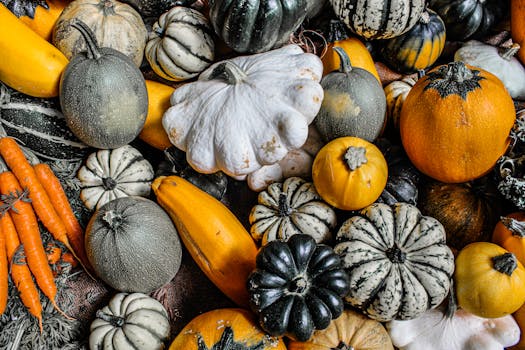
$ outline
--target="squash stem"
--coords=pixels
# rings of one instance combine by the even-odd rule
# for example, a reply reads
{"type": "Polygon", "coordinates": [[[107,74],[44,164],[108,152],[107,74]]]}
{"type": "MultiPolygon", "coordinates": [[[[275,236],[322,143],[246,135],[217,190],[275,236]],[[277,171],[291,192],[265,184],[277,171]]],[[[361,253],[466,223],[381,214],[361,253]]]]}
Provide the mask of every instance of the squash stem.
{"type": "Polygon", "coordinates": [[[347,74],[351,72],[352,71],[352,67],[350,59],[345,51],[340,47],[333,47],[333,51],[334,49],[338,55],[340,59],[341,64],[340,62],[339,72],[341,72],[347,74]]]}
{"type": "Polygon", "coordinates": [[[116,15],[116,12],[114,6],[114,2],[111,0],[101,0],[101,2],[99,4],[100,9],[104,12],[103,13],[104,17],[109,16],[116,15]]]}
{"type": "Polygon", "coordinates": [[[467,67],[463,62],[459,61],[451,63],[450,63],[447,68],[448,68],[446,72],[446,80],[460,82],[464,82],[464,81],[472,79],[473,75],[472,71],[469,69],[467,67]]]}
{"type": "Polygon", "coordinates": [[[0,106],[7,104],[10,100],[10,94],[9,90],[4,84],[0,82],[0,106]]]}
{"type": "Polygon", "coordinates": [[[507,217],[501,217],[500,220],[505,227],[511,232],[513,236],[518,236],[521,238],[525,238],[525,222],[517,220],[513,218],[507,217]]]}
{"type": "Polygon", "coordinates": [[[508,61],[509,60],[520,50],[520,46],[518,43],[514,43],[511,47],[504,49],[500,52],[500,56],[504,59],[508,61]]]}
{"type": "Polygon", "coordinates": [[[429,15],[428,10],[424,10],[420,16],[419,21],[419,22],[423,24],[427,24],[430,23],[430,13],[429,15]]]}
{"type": "Polygon", "coordinates": [[[80,31],[80,32],[86,43],[87,49],[87,58],[92,59],[98,60],[102,55],[100,52],[96,37],[92,30],[81,20],[76,19],[71,22],[71,26],[80,31]]]}
{"type": "Polygon", "coordinates": [[[347,165],[350,170],[353,171],[360,167],[362,165],[366,163],[367,163],[366,150],[364,147],[358,147],[350,146],[345,153],[343,158],[347,165]]]}
{"type": "Polygon", "coordinates": [[[496,271],[503,273],[509,276],[511,276],[514,271],[517,267],[517,259],[513,253],[505,253],[497,256],[492,257],[493,267],[496,271]]]}
{"type": "Polygon", "coordinates": [[[330,350],[354,350],[354,347],[345,343],[346,342],[341,341],[335,348],[331,348],[330,350]]]}
{"type": "Polygon", "coordinates": [[[113,210],[109,210],[104,213],[102,217],[103,221],[107,223],[111,230],[115,230],[122,224],[123,220],[122,216],[118,214],[116,214],[113,210]]]}
{"type": "Polygon", "coordinates": [[[207,80],[217,79],[221,79],[232,85],[238,84],[245,81],[247,77],[246,73],[237,65],[230,61],[225,61],[225,62],[218,64],[211,73],[207,80]]]}
{"type": "Polygon", "coordinates": [[[96,317],[101,319],[111,324],[112,326],[117,327],[121,327],[125,324],[125,320],[123,317],[112,315],[106,313],[101,310],[97,310],[96,315],[96,317]]]}
{"type": "Polygon", "coordinates": [[[287,195],[284,193],[280,193],[279,197],[278,206],[278,215],[281,217],[285,217],[290,215],[291,213],[291,209],[287,202],[287,195]]]}

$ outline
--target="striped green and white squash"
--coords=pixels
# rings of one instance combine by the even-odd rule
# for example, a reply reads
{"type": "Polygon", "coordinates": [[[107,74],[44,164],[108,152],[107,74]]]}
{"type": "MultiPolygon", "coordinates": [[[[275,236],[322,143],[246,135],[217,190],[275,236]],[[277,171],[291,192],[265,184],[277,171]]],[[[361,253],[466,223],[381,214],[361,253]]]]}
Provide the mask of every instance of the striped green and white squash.
{"type": "Polygon", "coordinates": [[[93,149],[76,138],[68,127],[65,119],[59,108],[58,100],[37,98],[26,95],[11,89],[0,82],[0,125],[7,136],[13,137],[21,144],[32,151],[36,155],[44,159],[55,160],[77,161],[82,159],[93,149]]]}
{"type": "MultiPolygon", "coordinates": [[[[385,94],[387,107],[387,121],[388,125],[394,128],[394,130],[399,130],[399,118],[401,113],[401,109],[404,101],[417,80],[410,76],[405,76],[398,80],[394,80],[383,88],[385,94]]],[[[425,72],[421,72],[422,75],[425,72]]]]}
{"type": "Polygon", "coordinates": [[[395,70],[402,73],[413,73],[419,70],[423,70],[433,65],[440,56],[444,49],[446,36],[445,24],[439,15],[430,9],[426,9],[422,14],[418,22],[407,32],[399,36],[381,42],[381,54],[385,63],[395,70]]]}
{"type": "Polygon", "coordinates": [[[257,240],[262,240],[262,245],[274,240],[286,240],[294,234],[306,234],[312,236],[317,243],[326,243],[332,239],[332,231],[336,226],[336,214],[332,207],[325,203],[317,192],[313,184],[299,177],[289,177],[283,182],[276,182],[269,185],[266,190],[258,194],[258,204],[253,207],[249,216],[251,227],[250,231],[253,238],[257,240]]]}
{"type": "Polygon", "coordinates": [[[145,49],[145,56],[154,72],[163,78],[172,81],[182,81],[195,77],[214,61],[214,50],[213,31],[206,17],[195,9],[179,6],[175,6],[168,11],[162,14],[152,27],[145,49]]]}
{"type": "Polygon", "coordinates": [[[446,237],[444,228],[436,219],[422,215],[416,206],[406,203],[397,203],[391,206],[381,203],[375,203],[365,208],[342,224],[336,236],[337,244],[333,248],[343,261],[343,265],[350,277],[350,291],[345,298],[346,302],[366,313],[370,318],[380,321],[389,321],[393,319],[413,319],[427,310],[438,306],[447,295],[451,286],[450,282],[454,269],[454,255],[445,242],[446,237]]]}
{"type": "Polygon", "coordinates": [[[137,149],[129,145],[126,145],[119,148],[100,150],[89,155],[86,160],[85,164],[78,170],[77,177],[80,182],[81,186],[80,198],[86,207],[91,210],[100,208],[103,205],[114,199],[129,196],[138,196],[147,197],[150,193],[150,187],[154,177],[154,171],[152,166],[137,149]]]}
{"type": "Polygon", "coordinates": [[[345,23],[348,28],[358,35],[366,39],[386,39],[401,35],[411,29],[417,22],[425,7],[425,0],[392,0],[388,1],[380,0],[329,0],[338,18],[345,23]]]}

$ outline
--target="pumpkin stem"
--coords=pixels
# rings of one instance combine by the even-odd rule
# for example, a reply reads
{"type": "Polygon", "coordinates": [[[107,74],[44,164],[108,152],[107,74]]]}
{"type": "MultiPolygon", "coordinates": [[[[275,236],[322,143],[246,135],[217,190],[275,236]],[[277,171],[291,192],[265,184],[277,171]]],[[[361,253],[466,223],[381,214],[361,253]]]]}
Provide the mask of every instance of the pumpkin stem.
{"type": "Polygon", "coordinates": [[[352,71],[352,67],[350,59],[344,49],[340,47],[333,47],[333,51],[334,49],[338,55],[340,59],[340,63],[339,72],[341,72],[347,74],[351,72],[352,71]]]}
{"type": "Polygon", "coordinates": [[[106,313],[101,310],[97,310],[96,315],[96,317],[110,323],[112,326],[117,327],[121,327],[125,324],[125,320],[123,317],[112,315],[106,313]]]}
{"type": "Polygon", "coordinates": [[[98,60],[102,55],[100,52],[96,37],[94,33],[89,26],[86,25],[82,20],[75,19],[71,22],[71,26],[80,31],[80,32],[86,43],[87,49],[87,58],[92,59],[98,60]]]}
{"type": "Polygon", "coordinates": [[[366,150],[364,147],[358,147],[350,146],[345,153],[343,158],[347,165],[350,170],[353,171],[360,167],[362,165],[367,163],[366,150]]]}
{"type": "Polygon", "coordinates": [[[291,209],[287,202],[287,195],[284,193],[280,193],[279,197],[278,206],[278,215],[281,217],[289,216],[291,213],[291,209]]]}
{"type": "Polygon", "coordinates": [[[98,6],[103,12],[104,17],[107,16],[116,15],[116,12],[114,6],[114,2],[111,0],[101,0],[98,6]]]}
{"type": "Polygon", "coordinates": [[[467,68],[465,64],[463,62],[459,61],[458,62],[454,62],[449,64],[448,67],[449,68],[446,72],[446,77],[444,78],[450,81],[455,81],[461,83],[467,80],[470,80],[473,76],[473,74],[471,70],[467,68]]]}
{"type": "Polygon", "coordinates": [[[514,271],[517,267],[517,260],[514,254],[512,253],[505,253],[503,254],[498,256],[492,257],[493,267],[496,271],[507,274],[509,276],[511,276],[514,271]]]}
{"type": "Polygon", "coordinates": [[[500,220],[505,227],[510,231],[511,231],[512,235],[522,237],[520,238],[525,238],[525,222],[517,220],[513,218],[507,217],[501,217],[500,220]]]}
{"type": "Polygon", "coordinates": [[[117,181],[110,177],[106,177],[102,179],[104,189],[107,190],[111,190],[115,189],[117,185],[117,181]]]}
{"type": "Polygon", "coordinates": [[[354,347],[350,345],[348,345],[344,342],[342,341],[334,348],[329,349],[332,350],[354,350],[354,347]]]}
{"type": "Polygon", "coordinates": [[[501,50],[500,53],[499,53],[502,58],[508,61],[509,60],[520,50],[520,46],[518,43],[514,43],[511,47],[501,50]]]}
{"type": "Polygon", "coordinates": [[[218,64],[211,73],[207,80],[217,79],[221,79],[232,85],[240,83],[246,80],[247,76],[245,72],[237,65],[230,61],[225,61],[225,62],[218,64]]]}
{"type": "Polygon", "coordinates": [[[389,259],[392,263],[403,263],[406,259],[406,253],[404,252],[395,245],[394,246],[386,251],[386,254],[389,259]]]}
{"type": "Polygon", "coordinates": [[[107,210],[109,211],[104,212],[102,219],[108,224],[111,230],[115,230],[123,223],[123,219],[121,215],[116,213],[112,210],[107,210]]]}
{"type": "Polygon", "coordinates": [[[424,24],[428,24],[430,21],[430,14],[429,14],[427,9],[425,10],[424,10],[420,16],[419,21],[420,23],[424,24]]]}
{"type": "Polygon", "coordinates": [[[0,82],[0,105],[2,105],[6,104],[10,102],[10,93],[8,89],[4,84],[0,82]]]}
{"type": "Polygon", "coordinates": [[[460,61],[456,61],[440,67],[430,72],[426,75],[429,83],[425,86],[424,90],[433,89],[437,90],[437,91],[443,99],[449,95],[459,95],[462,99],[466,99],[467,94],[472,91],[481,87],[478,81],[485,79],[483,76],[479,76],[481,72],[478,70],[468,68],[464,62],[460,61]]]}
{"type": "Polygon", "coordinates": [[[298,277],[294,279],[289,283],[288,287],[288,291],[292,293],[303,294],[308,288],[309,284],[307,279],[303,276],[298,276],[298,277]]]}

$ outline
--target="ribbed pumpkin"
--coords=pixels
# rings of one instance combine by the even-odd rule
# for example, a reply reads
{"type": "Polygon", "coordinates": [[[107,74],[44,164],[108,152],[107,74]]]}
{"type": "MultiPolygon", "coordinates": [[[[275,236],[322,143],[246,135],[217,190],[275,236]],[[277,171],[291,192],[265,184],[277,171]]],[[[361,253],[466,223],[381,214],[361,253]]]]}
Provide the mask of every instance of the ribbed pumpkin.
{"type": "Polygon", "coordinates": [[[405,76],[400,79],[393,81],[384,87],[384,91],[386,99],[387,109],[387,121],[386,132],[390,131],[397,135],[399,131],[399,119],[402,106],[409,92],[415,84],[417,80],[409,76],[405,76]]]}
{"type": "Polygon", "coordinates": [[[312,167],[312,179],[318,193],[327,203],[337,208],[345,210],[356,210],[361,209],[373,203],[381,194],[386,185],[388,174],[388,169],[386,161],[380,150],[374,145],[362,139],[354,137],[341,137],[333,140],[321,148],[314,160],[312,167]]]}
{"type": "Polygon", "coordinates": [[[454,275],[454,284],[459,307],[475,315],[486,318],[496,318],[511,314],[519,309],[525,303],[525,269],[512,253],[494,243],[486,242],[474,242],[463,248],[459,253],[455,260],[456,269],[454,275]]]}
{"type": "Polygon", "coordinates": [[[311,236],[319,243],[328,243],[332,238],[332,231],[336,225],[336,215],[334,210],[322,200],[312,183],[297,177],[289,177],[282,183],[277,182],[269,185],[267,189],[258,195],[258,204],[253,207],[250,213],[249,220],[251,227],[250,233],[254,239],[261,240],[262,245],[274,240],[286,240],[294,234],[307,234],[311,236]]]}
{"type": "Polygon", "coordinates": [[[462,62],[455,62],[438,66],[416,82],[402,105],[400,120],[400,132],[402,143],[412,163],[423,173],[442,182],[453,183],[464,182],[478,178],[489,172],[507,149],[509,142],[509,134],[515,119],[515,112],[513,100],[500,80],[487,71],[466,65],[462,62]]]}
{"type": "Polygon", "coordinates": [[[265,332],[261,330],[252,314],[248,310],[232,308],[222,308],[220,309],[212,310],[199,315],[189,322],[179,333],[170,345],[169,350],[282,350],[286,350],[286,346],[280,338],[268,336],[265,332]]]}
{"type": "Polygon", "coordinates": [[[511,213],[505,216],[502,216],[494,228],[491,241],[494,243],[499,245],[515,255],[518,260],[523,264],[525,264],[525,212],[520,211],[511,213]]]}
{"type": "Polygon", "coordinates": [[[384,127],[386,115],[386,99],[382,87],[374,76],[366,70],[353,67],[346,52],[340,47],[333,47],[340,58],[341,65],[338,71],[334,71],[323,77],[321,82],[324,92],[324,98],[320,109],[313,122],[322,138],[327,142],[339,137],[354,136],[372,142],[379,136],[384,127]]]}
{"type": "Polygon", "coordinates": [[[267,51],[281,46],[288,42],[290,36],[304,20],[307,14],[307,0],[264,0],[248,5],[244,0],[211,0],[210,5],[210,20],[217,35],[231,48],[240,53],[258,53],[267,51]]]}
{"type": "Polygon", "coordinates": [[[173,81],[181,81],[195,77],[212,63],[214,59],[214,50],[213,31],[208,21],[204,15],[193,9],[180,6],[175,6],[168,11],[162,14],[152,27],[145,49],[146,58],[155,73],[165,79],[173,81]]]}
{"type": "Polygon", "coordinates": [[[81,32],[88,45],[88,51],[78,54],[70,61],[60,79],[60,105],[69,127],[80,140],[93,147],[107,149],[117,148],[126,145],[138,136],[144,124],[148,107],[148,97],[143,74],[129,57],[109,47],[100,48],[93,33],[87,25],[80,21],[76,21],[71,24],[81,32]]]}
{"type": "Polygon", "coordinates": [[[398,203],[390,206],[378,202],[365,208],[342,224],[336,236],[338,242],[333,249],[341,258],[345,269],[350,277],[350,290],[345,299],[349,304],[360,309],[373,319],[380,321],[388,321],[394,319],[413,319],[427,310],[438,306],[446,297],[450,288],[450,282],[454,268],[454,259],[453,254],[446,244],[444,227],[434,218],[422,215],[415,206],[405,203],[398,203]]]}
{"type": "Polygon", "coordinates": [[[413,27],[417,22],[425,7],[425,0],[396,0],[388,1],[378,0],[364,1],[342,0],[330,0],[335,13],[339,19],[343,21],[353,32],[362,37],[368,39],[386,39],[401,35],[413,27]]]}
{"type": "Polygon", "coordinates": [[[62,12],[53,29],[52,42],[67,58],[71,59],[76,54],[87,50],[87,45],[83,37],[71,24],[73,20],[82,20],[94,33],[97,41],[101,47],[110,47],[130,57],[138,67],[142,63],[147,36],[147,29],[139,13],[129,5],[115,0],[73,0],[62,12]]]}
{"type": "Polygon", "coordinates": [[[433,11],[427,8],[421,15],[418,22],[407,32],[399,36],[383,41],[381,47],[381,54],[385,62],[397,71],[404,73],[412,73],[422,69],[426,69],[434,64],[441,54],[444,48],[446,35],[445,26],[441,18],[433,11]]]}

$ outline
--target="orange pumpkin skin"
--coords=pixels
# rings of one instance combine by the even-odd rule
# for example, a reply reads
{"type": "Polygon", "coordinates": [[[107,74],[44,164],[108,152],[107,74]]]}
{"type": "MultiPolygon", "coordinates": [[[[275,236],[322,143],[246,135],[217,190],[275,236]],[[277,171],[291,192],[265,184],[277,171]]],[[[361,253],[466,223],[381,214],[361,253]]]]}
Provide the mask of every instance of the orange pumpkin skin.
{"type": "Polygon", "coordinates": [[[493,231],[492,242],[497,244],[504,248],[510,252],[515,254],[516,258],[523,264],[525,265],[525,212],[514,212],[506,216],[497,223],[493,231]]]}
{"type": "Polygon", "coordinates": [[[169,350],[188,350],[217,349],[214,345],[223,341],[230,331],[235,345],[232,348],[244,350],[249,350],[253,349],[262,350],[287,350],[281,338],[271,337],[260,329],[252,313],[244,309],[230,308],[224,308],[206,312],[196,317],[185,326],[176,337],[169,348],[169,350]]]}
{"type": "Polygon", "coordinates": [[[503,84],[496,76],[484,70],[466,65],[462,62],[454,62],[436,67],[416,82],[402,106],[400,118],[400,132],[402,143],[409,158],[418,170],[432,178],[447,183],[460,183],[478,178],[488,173],[493,167],[498,159],[505,153],[510,141],[508,136],[516,118],[513,101],[503,84]]]}
{"type": "Polygon", "coordinates": [[[21,16],[20,20],[27,25],[32,29],[39,35],[48,41],[51,41],[53,28],[58,18],[62,12],[65,7],[72,1],[70,0],[46,0],[49,7],[48,9],[41,6],[36,6],[34,18],[27,16],[21,16]]]}
{"type": "Polygon", "coordinates": [[[523,64],[525,64],[525,6],[525,0],[511,0],[510,21],[511,31],[511,35],[514,42],[519,44],[523,48],[518,51],[517,55],[523,64]]]}

